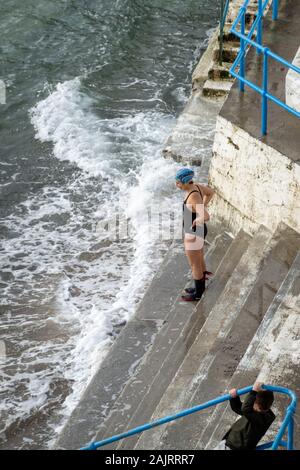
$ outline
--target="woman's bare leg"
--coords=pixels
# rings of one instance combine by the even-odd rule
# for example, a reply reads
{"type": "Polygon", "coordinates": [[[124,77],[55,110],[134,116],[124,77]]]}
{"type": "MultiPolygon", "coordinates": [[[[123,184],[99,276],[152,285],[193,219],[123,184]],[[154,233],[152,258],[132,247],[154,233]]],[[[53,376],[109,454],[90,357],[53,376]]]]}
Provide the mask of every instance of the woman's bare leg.
{"type": "Polygon", "coordinates": [[[203,248],[199,249],[190,249],[196,246],[194,245],[193,244],[193,240],[191,240],[196,238],[194,237],[188,237],[186,236],[184,241],[185,247],[185,251],[189,264],[191,268],[193,277],[195,280],[199,280],[203,278],[204,273],[205,269],[205,263],[204,259],[203,248]]]}
{"type": "Polygon", "coordinates": [[[189,301],[200,300],[205,290],[205,281],[204,270],[205,262],[204,264],[203,245],[204,245],[203,240],[190,234],[186,234],[184,241],[185,251],[187,258],[191,268],[194,281],[195,285],[195,289],[190,293],[181,296],[182,300],[189,301]]]}
{"type": "Polygon", "coordinates": [[[207,270],[205,259],[204,252],[204,247],[201,251],[202,260],[203,272],[206,272],[207,270]]]}

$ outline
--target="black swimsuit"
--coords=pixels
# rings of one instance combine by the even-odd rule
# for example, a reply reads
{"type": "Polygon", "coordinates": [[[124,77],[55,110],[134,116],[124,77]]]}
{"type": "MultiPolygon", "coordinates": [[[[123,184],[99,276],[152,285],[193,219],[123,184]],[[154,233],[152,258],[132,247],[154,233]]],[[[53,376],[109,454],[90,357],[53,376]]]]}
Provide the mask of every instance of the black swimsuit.
{"type": "Polygon", "coordinates": [[[183,231],[186,235],[186,233],[196,235],[200,237],[205,239],[207,234],[207,228],[206,223],[199,225],[192,226],[192,225],[194,221],[197,217],[197,213],[192,211],[186,206],[187,202],[188,199],[191,194],[195,192],[199,192],[203,202],[203,198],[202,193],[200,188],[197,184],[198,191],[196,190],[191,191],[186,198],[183,203],[183,231]]]}

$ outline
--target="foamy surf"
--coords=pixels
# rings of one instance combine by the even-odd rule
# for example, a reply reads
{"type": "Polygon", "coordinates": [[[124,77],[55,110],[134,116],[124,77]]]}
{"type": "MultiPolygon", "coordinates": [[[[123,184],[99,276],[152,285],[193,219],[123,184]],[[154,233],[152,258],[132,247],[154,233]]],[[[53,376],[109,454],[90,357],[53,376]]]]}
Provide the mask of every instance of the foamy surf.
{"type": "Polygon", "coordinates": [[[100,2],[51,4],[37,1],[26,5],[18,0],[11,0],[11,9],[1,8],[0,23],[4,33],[3,57],[10,100],[1,115],[1,190],[3,194],[1,229],[3,249],[0,253],[1,271],[1,319],[6,357],[0,368],[1,402],[0,430],[5,441],[0,448],[45,448],[72,409],[124,323],[133,315],[162,258],[168,242],[156,238],[149,228],[154,228],[145,214],[150,207],[168,212],[164,205],[175,206],[181,195],[174,192],[173,175],[177,165],[162,158],[161,150],[190,91],[190,76],[206,33],[218,20],[217,1],[175,2],[162,8],[159,2],[100,2]],[[128,220],[129,237],[112,240],[114,214],[120,212],[128,220]],[[108,224],[109,230],[98,230],[108,224]]]}
{"type": "MultiPolygon", "coordinates": [[[[148,209],[167,200],[171,204],[179,200],[174,190],[173,176],[177,165],[161,156],[161,149],[174,123],[174,119],[159,112],[141,113],[103,123],[91,110],[93,101],[81,92],[79,78],[56,86],[53,92],[29,112],[38,140],[53,143],[53,158],[74,162],[83,172],[63,190],[53,193],[49,188],[21,205],[27,216],[12,216],[7,221],[12,231],[18,229],[17,250],[23,248],[22,267],[15,281],[20,290],[20,300],[26,295],[21,291],[22,279],[27,278],[27,289],[33,282],[36,298],[28,298],[28,304],[42,311],[47,298],[47,311],[29,318],[28,333],[30,337],[30,328],[47,329],[47,322],[52,321],[56,330],[54,337],[47,338],[38,346],[28,342],[13,375],[4,377],[5,389],[13,389],[17,381],[23,383],[25,391],[14,402],[5,399],[2,404],[13,420],[24,419],[51,401],[51,384],[59,378],[65,380],[69,388],[66,398],[61,405],[62,420],[56,432],[73,409],[122,325],[130,319],[160,263],[165,252],[167,242],[158,240],[156,234],[151,232],[147,215],[148,209]],[[117,241],[114,233],[99,231],[98,224],[109,220],[113,213],[125,213],[130,230],[127,240],[117,241]],[[125,139],[124,163],[122,154],[114,154],[111,136],[125,139]],[[82,196],[90,192],[91,181],[98,181],[99,193],[82,196]],[[33,372],[43,355],[43,374],[33,372]],[[25,372],[24,359],[30,356],[31,370],[25,372]],[[39,267],[28,277],[30,267],[37,259],[39,267]],[[61,226],[53,223],[60,215],[63,219],[61,226]],[[79,204],[72,202],[75,197],[81,199],[79,204]],[[92,220],[90,228],[83,228],[92,220]],[[31,397],[24,400],[24,393],[31,397]]],[[[3,431],[12,425],[11,420],[6,422],[3,431]]],[[[7,302],[12,301],[9,290],[7,290],[7,302]]],[[[8,242],[8,246],[11,251],[14,244],[8,242]]]]}
{"type": "Polygon", "coordinates": [[[53,92],[45,99],[39,102],[31,111],[31,121],[36,131],[36,138],[43,142],[53,142],[53,152],[56,158],[69,161],[76,164],[80,168],[86,171],[91,175],[98,176],[108,171],[111,165],[104,157],[106,156],[109,148],[109,143],[105,138],[101,130],[101,124],[89,110],[94,101],[80,90],[80,80],[78,77],[73,80],[58,84],[53,92]]]}

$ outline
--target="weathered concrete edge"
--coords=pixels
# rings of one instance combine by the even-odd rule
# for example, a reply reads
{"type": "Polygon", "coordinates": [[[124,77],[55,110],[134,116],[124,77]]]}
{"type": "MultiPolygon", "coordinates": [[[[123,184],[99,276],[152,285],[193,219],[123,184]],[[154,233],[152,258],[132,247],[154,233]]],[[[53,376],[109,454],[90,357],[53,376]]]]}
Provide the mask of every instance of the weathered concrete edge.
{"type": "Polygon", "coordinates": [[[111,346],[107,354],[82,396],[78,404],[67,421],[54,446],[55,448],[76,449],[92,441],[97,433],[101,422],[105,420],[113,405],[128,381],[139,366],[141,360],[154,341],[155,337],[163,326],[178,293],[179,284],[184,284],[184,278],[188,271],[188,265],[180,242],[175,241],[168,252],[148,288],[133,317],[129,320],[111,346]],[[157,297],[157,289],[163,288],[168,295],[157,297]]]}
{"type": "Polygon", "coordinates": [[[192,87],[193,91],[198,91],[203,88],[204,83],[208,78],[208,73],[213,63],[213,57],[214,49],[217,47],[218,43],[219,29],[219,25],[215,30],[210,38],[206,51],[202,55],[192,75],[192,87]]]}
{"type": "Polygon", "coordinates": [[[65,425],[56,442],[53,448],[66,449],[78,449],[93,441],[99,427],[99,423],[103,420],[113,404],[115,399],[121,392],[124,385],[130,378],[146,351],[151,345],[154,337],[160,327],[160,323],[152,320],[141,320],[131,319],[122,330],[95,374],[69,419],[65,425]]]}
{"type": "MultiPolygon", "coordinates": [[[[286,104],[300,112],[300,74],[291,69],[290,68],[286,76],[286,104]]],[[[293,61],[293,65],[300,67],[300,46],[297,52],[293,61]]]]}
{"type": "Polygon", "coordinates": [[[216,190],[217,196],[212,202],[211,211],[216,217],[220,217],[228,221],[231,229],[235,232],[241,227],[253,233],[263,222],[270,230],[274,231],[281,220],[296,231],[300,232],[300,209],[297,203],[297,196],[300,186],[300,167],[287,156],[275,149],[251,136],[248,132],[219,115],[217,121],[213,153],[209,174],[209,182],[216,190]],[[242,180],[240,174],[244,174],[242,180]]]}
{"type": "MultiPolygon", "coordinates": [[[[273,330],[272,323],[276,323],[277,317],[281,318],[281,311],[286,308],[286,300],[292,299],[289,294],[293,288],[293,284],[299,272],[300,253],[295,259],[287,275],[283,281],[278,291],[265,315],[264,319],[248,347],[235,372],[231,380],[229,388],[234,387],[241,388],[248,385],[258,379],[264,382],[266,378],[260,374],[265,364],[268,363],[268,355],[265,348],[271,346],[264,342],[267,334],[272,341],[272,335],[269,330],[273,330]],[[258,354],[260,348],[264,349],[262,353],[258,354]]],[[[232,413],[228,404],[223,410],[216,408],[215,413],[216,426],[214,431],[207,442],[206,449],[213,449],[224,433],[224,429],[228,427],[232,424],[232,413]]],[[[276,343],[277,336],[273,338],[273,342],[276,343]]],[[[282,329],[277,329],[278,335],[282,329]]],[[[282,383],[280,385],[286,385],[282,383]]]]}

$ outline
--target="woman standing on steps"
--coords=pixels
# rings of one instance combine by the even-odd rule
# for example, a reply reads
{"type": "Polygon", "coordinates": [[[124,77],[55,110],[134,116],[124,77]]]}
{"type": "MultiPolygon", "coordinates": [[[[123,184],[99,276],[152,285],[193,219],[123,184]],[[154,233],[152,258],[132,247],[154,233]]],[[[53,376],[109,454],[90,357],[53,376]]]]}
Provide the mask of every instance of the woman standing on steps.
{"type": "Polygon", "coordinates": [[[207,186],[193,183],[194,171],[188,168],[182,168],[177,173],[175,178],[177,187],[185,192],[185,198],[183,204],[183,231],[185,252],[192,271],[195,287],[186,289],[186,294],[182,295],[182,300],[189,301],[199,301],[205,290],[205,280],[207,274],[212,274],[206,271],[206,267],[203,250],[204,244],[204,240],[207,234],[207,229],[206,222],[210,219],[206,207],[214,194],[214,190],[207,186]]]}

